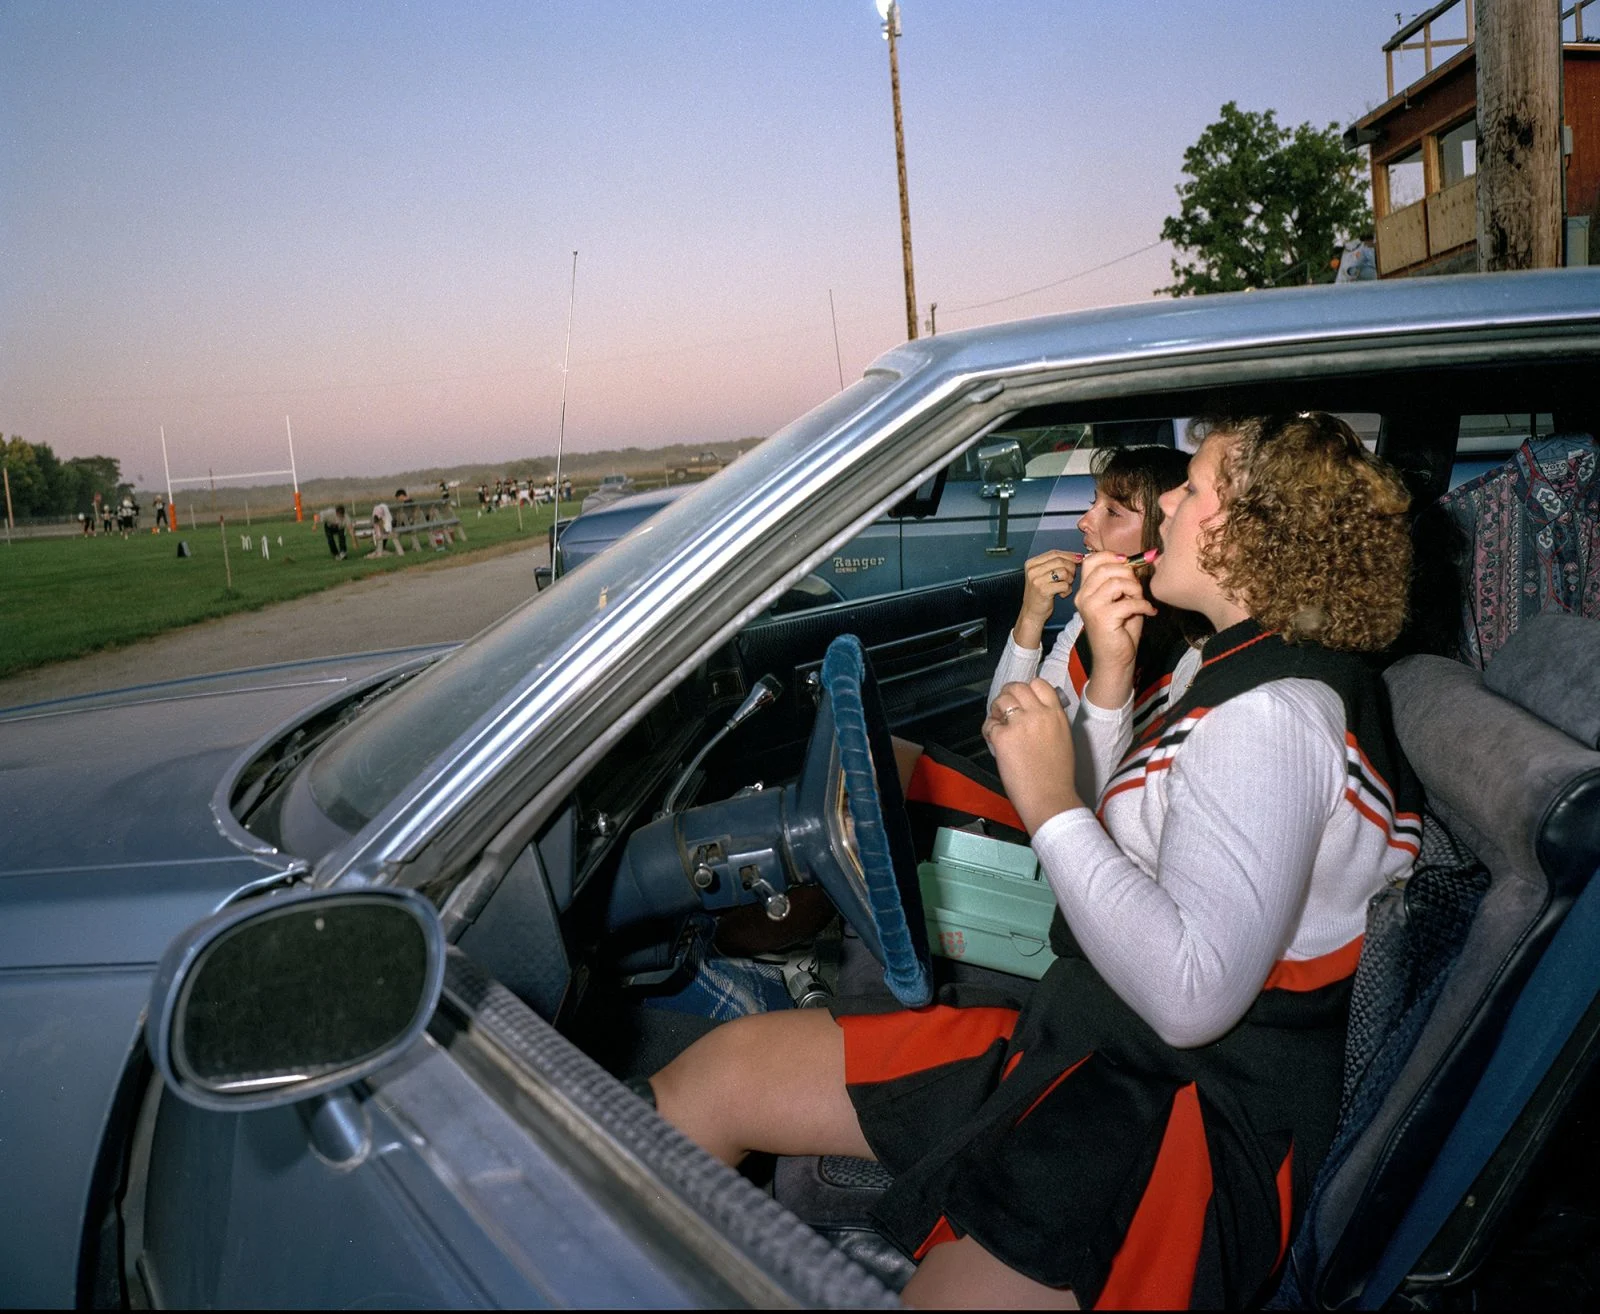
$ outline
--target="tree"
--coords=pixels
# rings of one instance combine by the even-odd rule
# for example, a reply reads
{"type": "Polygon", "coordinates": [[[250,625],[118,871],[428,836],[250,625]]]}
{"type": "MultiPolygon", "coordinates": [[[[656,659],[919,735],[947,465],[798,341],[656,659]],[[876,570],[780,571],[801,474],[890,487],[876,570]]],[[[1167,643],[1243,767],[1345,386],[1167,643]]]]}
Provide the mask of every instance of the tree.
{"type": "Polygon", "coordinates": [[[0,459],[8,473],[14,512],[18,517],[45,513],[50,492],[45,474],[40,468],[35,447],[14,434],[9,442],[0,442],[0,459]]]}
{"type": "Polygon", "coordinates": [[[115,502],[132,487],[122,481],[119,462],[114,458],[102,456],[74,458],[61,462],[47,443],[32,444],[15,435],[7,442],[0,438],[0,458],[9,474],[16,516],[63,515],[90,508],[95,492],[105,500],[115,502]]]}
{"type": "Polygon", "coordinates": [[[1359,153],[1346,147],[1335,123],[1320,131],[1307,122],[1292,130],[1278,124],[1274,111],[1242,112],[1232,100],[1221,107],[1220,116],[1183,155],[1187,180],[1177,187],[1181,213],[1165,220],[1160,235],[1189,257],[1171,261],[1175,284],[1159,290],[1178,296],[1331,280],[1330,260],[1341,243],[1370,229],[1372,222],[1366,174],[1359,153]]]}
{"type": "Polygon", "coordinates": [[[69,458],[61,464],[62,482],[62,494],[57,503],[58,513],[69,513],[92,506],[94,493],[100,493],[102,500],[119,501],[124,494],[132,491],[132,486],[122,479],[119,460],[104,456],[69,458]]]}

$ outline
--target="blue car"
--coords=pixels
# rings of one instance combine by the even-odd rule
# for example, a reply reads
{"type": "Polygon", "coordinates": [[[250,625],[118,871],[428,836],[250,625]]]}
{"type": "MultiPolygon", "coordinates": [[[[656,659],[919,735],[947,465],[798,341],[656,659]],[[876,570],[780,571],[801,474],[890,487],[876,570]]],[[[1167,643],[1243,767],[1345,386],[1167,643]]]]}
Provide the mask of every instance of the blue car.
{"type": "MultiPolygon", "coordinates": [[[[17,1306],[893,1305],[911,1264],[872,1231],[875,1164],[789,1159],[741,1175],[673,1132],[629,1087],[716,1023],[719,1005],[696,1006],[713,935],[737,919],[772,935],[739,959],[745,1008],[813,1005],[840,988],[828,943],[891,982],[961,969],[886,934],[886,916],[920,924],[916,879],[861,848],[843,819],[842,753],[869,766],[852,787],[889,801],[883,734],[975,750],[989,678],[1019,605],[1021,559],[1070,536],[1089,495],[1084,453],[1107,441],[1183,441],[1171,417],[1320,408],[1358,417],[1425,507],[1516,436],[1600,426],[1600,269],[1298,289],[1144,304],[939,336],[891,350],[859,380],[704,483],[665,499],[642,493],[570,524],[553,584],[467,644],[273,667],[0,710],[0,1176],[9,1206],[0,1238],[0,1298],[17,1306]],[[686,838],[670,864],[639,857],[663,826],[686,838]],[[879,698],[848,699],[871,667],[879,698]],[[648,511],[624,534],[603,518],[648,511]]],[[[1600,622],[1578,622],[1528,659],[1554,666],[1523,690],[1441,656],[1404,656],[1387,673],[1402,742],[1482,887],[1450,943],[1351,1059],[1348,1117],[1284,1269],[1283,1301],[1318,1306],[1491,1299],[1544,1274],[1570,1295],[1593,1246],[1591,1198],[1571,1204],[1600,1029],[1600,754],[1591,738],[1600,622]],[[1553,1209],[1566,1225],[1528,1239],[1553,1209]]],[[[1400,889],[1372,914],[1390,929],[1425,917],[1400,889]]]]}

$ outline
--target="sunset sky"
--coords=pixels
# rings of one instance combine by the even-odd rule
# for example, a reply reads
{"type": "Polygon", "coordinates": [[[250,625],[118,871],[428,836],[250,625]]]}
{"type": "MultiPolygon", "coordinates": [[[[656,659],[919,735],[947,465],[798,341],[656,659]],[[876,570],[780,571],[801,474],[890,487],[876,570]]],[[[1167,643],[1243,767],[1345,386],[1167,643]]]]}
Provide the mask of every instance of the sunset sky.
{"type": "MultiPolygon", "coordinates": [[[[284,414],[292,416],[301,478],[542,455],[555,449],[572,250],[579,250],[566,437],[574,449],[732,439],[769,433],[838,389],[828,294],[832,289],[845,379],[905,336],[887,55],[871,0],[733,4],[654,0],[613,3],[136,3],[0,0],[0,431],[50,443],[60,456],[112,454],[147,488],[161,482],[158,425],[165,427],[175,475],[284,465],[284,414]]],[[[1165,247],[1074,277],[1152,244],[1175,202],[1183,152],[1228,98],[1294,122],[1347,123],[1384,97],[1382,42],[1395,28],[1393,5],[1369,0],[1220,0],[1145,5],[1109,0],[905,0],[901,68],[919,304],[937,302],[939,330],[1145,298],[1171,279],[1165,247]]]]}

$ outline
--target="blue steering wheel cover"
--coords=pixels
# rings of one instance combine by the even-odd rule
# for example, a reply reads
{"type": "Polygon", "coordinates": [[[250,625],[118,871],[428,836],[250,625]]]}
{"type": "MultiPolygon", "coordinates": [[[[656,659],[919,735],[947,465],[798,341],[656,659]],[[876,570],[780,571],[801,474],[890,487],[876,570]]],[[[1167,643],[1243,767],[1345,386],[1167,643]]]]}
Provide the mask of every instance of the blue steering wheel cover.
{"type": "Polygon", "coordinates": [[[932,978],[924,952],[918,951],[926,936],[917,936],[908,923],[896,873],[891,839],[885,817],[869,732],[865,700],[877,695],[860,641],[849,633],[833,640],[824,657],[821,679],[832,708],[841,771],[873,918],[883,953],[885,982],[899,1003],[910,1008],[922,1007],[932,1000],[932,978]]]}

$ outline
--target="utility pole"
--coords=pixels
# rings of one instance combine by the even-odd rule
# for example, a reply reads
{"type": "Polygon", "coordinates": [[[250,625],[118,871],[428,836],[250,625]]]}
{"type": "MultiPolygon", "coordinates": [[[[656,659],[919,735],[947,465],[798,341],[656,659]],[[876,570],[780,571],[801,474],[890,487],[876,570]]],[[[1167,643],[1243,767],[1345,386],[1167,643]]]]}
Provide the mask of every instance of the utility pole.
{"type": "Polygon", "coordinates": [[[1480,0],[1476,16],[1476,61],[1478,134],[1476,201],[1479,269],[1486,272],[1551,267],[1561,264],[1563,231],[1561,132],[1561,0],[1480,0]]]}
{"type": "Polygon", "coordinates": [[[878,9],[884,25],[884,34],[888,44],[897,164],[908,341],[918,338],[918,329],[912,255],[912,245],[897,52],[897,44],[900,34],[900,0],[878,0],[878,9]]]}

